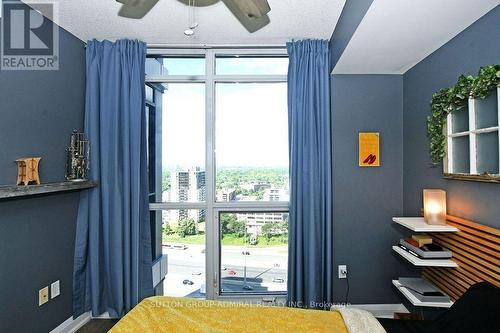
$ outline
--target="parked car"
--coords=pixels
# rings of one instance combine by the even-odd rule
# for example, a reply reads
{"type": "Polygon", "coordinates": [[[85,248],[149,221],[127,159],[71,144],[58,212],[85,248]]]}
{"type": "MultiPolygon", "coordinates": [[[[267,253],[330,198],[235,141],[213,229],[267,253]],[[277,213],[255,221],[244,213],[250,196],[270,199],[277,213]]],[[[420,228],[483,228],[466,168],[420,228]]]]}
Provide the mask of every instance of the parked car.
{"type": "Polygon", "coordinates": [[[227,273],[230,275],[236,275],[237,274],[236,271],[232,270],[231,270],[227,273]]]}
{"type": "Polygon", "coordinates": [[[183,284],[186,285],[193,285],[194,283],[194,282],[188,279],[184,279],[186,280],[183,280],[183,284]]]}
{"type": "Polygon", "coordinates": [[[272,282],[275,283],[283,283],[286,281],[282,278],[275,278],[277,277],[273,278],[272,282]]]}

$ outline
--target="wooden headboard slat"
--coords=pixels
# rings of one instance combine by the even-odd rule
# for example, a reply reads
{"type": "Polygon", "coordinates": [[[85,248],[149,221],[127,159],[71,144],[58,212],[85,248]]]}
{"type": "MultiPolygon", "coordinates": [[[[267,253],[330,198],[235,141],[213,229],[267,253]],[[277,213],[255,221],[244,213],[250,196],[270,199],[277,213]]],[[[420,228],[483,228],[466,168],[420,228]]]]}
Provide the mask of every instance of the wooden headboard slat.
{"type": "Polygon", "coordinates": [[[483,231],[485,233],[487,233],[500,237],[500,229],[498,229],[487,226],[468,220],[454,216],[450,215],[447,215],[447,220],[453,222],[458,223],[465,226],[469,226],[472,228],[483,231]]]}
{"type": "Polygon", "coordinates": [[[481,261],[481,263],[477,257],[475,261],[474,261],[467,258],[457,253],[453,253],[453,259],[457,261],[460,266],[460,264],[475,268],[477,270],[489,276],[490,276],[496,280],[500,281],[500,275],[495,272],[496,269],[494,265],[488,263],[488,265],[485,265],[486,261],[481,261]]]}
{"type": "MultiPolygon", "coordinates": [[[[476,283],[473,279],[470,278],[460,270],[456,269],[457,270],[448,270],[447,272],[450,277],[454,278],[455,282],[462,285],[467,288],[476,283]]],[[[429,268],[429,270],[434,271],[440,271],[440,270],[433,268],[429,268]]]]}
{"type": "Polygon", "coordinates": [[[451,277],[448,276],[439,270],[435,269],[433,270],[429,270],[428,273],[440,279],[441,280],[446,281],[450,288],[454,290],[456,294],[461,294],[466,291],[468,287],[470,287],[471,286],[465,283],[464,284],[456,283],[450,283],[450,281],[453,281],[451,277]]]}
{"type": "Polygon", "coordinates": [[[483,231],[468,227],[463,225],[448,221],[448,224],[455,227],[460,229],[461,231],[466,232],[473,235],[495,242],[497,236],[487,233],[483,232],[483,231]]]}
{"type": "Polygon", "coordinates": [[[437,243],[449,249],[453,252],[453,260],[460,266],[456,268],[425,267],[422,275],[449,295],[452,300],[456,300],[472,285],[478,282],[487,281],[500,288],[500,230],[458,217],[447,215],[448,224],[452,225],[459,229],[459,233],[433,233],[429,234],[437,243]]]}
{"type": "Polygon", "coordinates": [[[426,270],[423,272],[423,276],[434,283],[434,284],[448,295],[451,299],[455,300],[459,298],[462,293],[456,290],[454,289],[456,288],[450,287],[453,285],[448,283],[442,279],[433,275],[430,271],[426,270]]]}
{"type": "Polygon", "coordinates": [[[500,266],[500,260],[495,257],[481,251],[475,249],[466,245],[462,244],[451,239],[447,239],[446,237],[442,237],[438,235],[433,235],[438,244],[451,250],[455,253],[455,252],[466,256],[472,259],[477,258],[481,260],[485,260],[491,263],[497,267],[500,266]]]}
{"type": "Polygon", "coordinates": [[[500,258],[500,247],[488,241],[479,239],[473,240],[471,242],[471,236],[464,232],[460,232],[457,234],[447,234],[445,237],[455,240],[459,242],[480,250],[493,256],[500,258]]]}
{"type": "Polygon", "coordinates": [[[462,271],[477,282],[486,281],[491,283],[495,285],[500,285],[497,280],[490,276],[476,269],[475,267],[467,265],[467,263],[461,262],[458,260],[456,260],[457,264],[462,265],[462,271]]]}

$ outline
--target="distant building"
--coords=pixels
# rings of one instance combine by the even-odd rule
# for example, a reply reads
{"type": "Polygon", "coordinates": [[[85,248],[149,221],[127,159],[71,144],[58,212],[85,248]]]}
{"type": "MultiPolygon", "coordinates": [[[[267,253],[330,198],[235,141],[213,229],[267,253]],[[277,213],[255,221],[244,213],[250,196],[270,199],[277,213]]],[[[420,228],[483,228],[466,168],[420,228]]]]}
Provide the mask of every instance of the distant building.
{"type": "MultiPolygon", "coordinates": [[[[203,171],[198,167],[185,170],[180,170],[171,173],[171,189],[169,195],[168,194],[170,201],[177,202],[196,202],[205,201],[206,197],[206,188],[205,171],[203,171]]],[[[205,219],[205,210],[193,210],[181,209],[176,211],[176,216],[170,216],[179,220],[188,218],[192,218],[196,222],[198,222],[205,219]]]]}
{"type": "Polygon", "coordinates": [[[235,201],[236,199],[236,192],[234,189],[230,189],[228,190],[221,190],[217,191],[217,195],[216,198],[218,202],[226,202],[235,201]]]}
{"type": "Polygon", "coordinates": [[[270,188],[265,190],[263,198],[264,201],[289,201],[289,195],[287,190],[284,189],[280,189],[270,188]]]}
{"type": "Polygon", "coordinates": [[[247,212],[243,213],[237,213],[236,216],[238,220],[246,223],[247,233],[255,235],[261,234],[262,230],[262,226],[267,223],[277,223],[283,221],[288,218],[288,213],[266,212],[247,212]]]}
{"type": "Polygon", "coordinates": [[[244,190],[256,192],[262,190],[269,189],[273,186],[269,183],[265,182],[258,182],[256,183],[246,183],[240,184],[240,188],[244,190]]]}

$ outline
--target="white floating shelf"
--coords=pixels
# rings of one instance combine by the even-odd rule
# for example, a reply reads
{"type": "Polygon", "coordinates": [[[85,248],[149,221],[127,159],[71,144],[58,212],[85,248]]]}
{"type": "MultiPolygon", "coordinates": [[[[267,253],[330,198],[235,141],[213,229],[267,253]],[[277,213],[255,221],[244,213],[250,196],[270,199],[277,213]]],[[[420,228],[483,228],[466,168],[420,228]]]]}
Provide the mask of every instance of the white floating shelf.
{"type": "Polygon", "coordinates": [[[450,225],[430,225],[425,222],[423,217],[393,217],[393,221],[415,232],[456,232],[460,231],[457,228],[450,225]]]}
{"type": "Polygon", "coordinates": [[[419,300],[410,292],[404,287],[400,284],[398,280],[392,280],[393,285],[408,299],[412,305],[416,306],[431,307],[447,308],[452,307],[453,303],[452,301],[446,302],[423,302],[419,300]]]}
{"type": "Polygon", "coordinates": [[[416,257],[402,249],[398,246],[392,246],[393,250],[399,254],[404,258],[410,262],[415,266],[438,267],[447,267],[451,268],[458,267],[457,263],[450,259],[421,259],[416,257]]]}

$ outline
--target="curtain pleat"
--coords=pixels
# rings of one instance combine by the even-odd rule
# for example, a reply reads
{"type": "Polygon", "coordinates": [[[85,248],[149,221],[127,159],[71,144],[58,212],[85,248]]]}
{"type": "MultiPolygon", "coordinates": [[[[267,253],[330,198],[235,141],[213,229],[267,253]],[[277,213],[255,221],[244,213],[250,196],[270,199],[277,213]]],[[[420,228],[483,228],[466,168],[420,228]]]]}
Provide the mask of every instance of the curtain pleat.
{"type": "Polygon", "coordinates": [[[86,80],[85,132],[90,142],[90,178],[98,182],[98,187],[81,193],[76,233],[73,284],[73,312],[74,318],[91,309],[93,317],[108,312],[111,317],[120,317],[126,313],[142,299],[153,294],[151,266],[151,238],[148,205],[147,149],[147,133],[145,107],[145,67],[146,45],[139,41],[121,40],[114,42],[93,40],[88,43],[86,53],[86,80]]]}
{"type": "Polygon", "coordinates": [[[333,233],[332,216],[333,212],[332,187],[332,154],[329,69],[329,54],[328,41],[320,40],[305,40],[287,43],[289,58],[288,84],[289,149],[291,187],[290,192],[289,249],[288,282],[288,301],[290,306],[314,308],[325,308],[332,303],[333,293],[333,233]]]}

